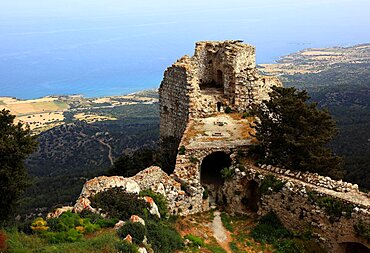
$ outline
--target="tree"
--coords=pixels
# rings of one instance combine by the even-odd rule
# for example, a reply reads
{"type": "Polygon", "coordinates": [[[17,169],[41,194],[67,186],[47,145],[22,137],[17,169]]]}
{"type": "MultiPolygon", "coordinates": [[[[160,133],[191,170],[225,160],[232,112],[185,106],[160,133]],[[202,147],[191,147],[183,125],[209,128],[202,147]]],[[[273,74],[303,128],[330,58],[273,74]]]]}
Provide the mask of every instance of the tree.
{"type": "Polygon", "coordinates": [[[108,170],[108,175],[117,175],[121,176],[130,177],[135,175],[139,172],[143,170],[156,163],[157,157],[156,159],[157,150],[146,148],[140,149],[135,151],[131,154],[121,156],[115,161],[113,166],[108,170]]]}
{"type": "Polygon", "coordinates": [[[34,136],[31,136],[29,126],[25,126],[20,122],[16,124],[14,122],[15,116],[10,114],[11,113],[4,109],[0,112],[0,225],[5,222],[13,211],[21,195],[29,184],[28,174],[24,164],[26,157],[36,150],[37,144],[34,136]]]}
{"type": "Polygon", "coordinates": [[[319,110],[316,103],[307,103],[309,97],[306,91],[298,91],[294,88],[273,87],[269,100],[264,100],[260,105],[253,108],[252,114],[257,117],[254,127],[256,131],[255,137],[259,141],[255,148],[263,154],[264,162],[289,168],[304,171],[316,172],[334,177],[342,176],[342,159],[332,154],[332,150],[326,146],[338,133],[335,122],[327,110],[319,110]]]}

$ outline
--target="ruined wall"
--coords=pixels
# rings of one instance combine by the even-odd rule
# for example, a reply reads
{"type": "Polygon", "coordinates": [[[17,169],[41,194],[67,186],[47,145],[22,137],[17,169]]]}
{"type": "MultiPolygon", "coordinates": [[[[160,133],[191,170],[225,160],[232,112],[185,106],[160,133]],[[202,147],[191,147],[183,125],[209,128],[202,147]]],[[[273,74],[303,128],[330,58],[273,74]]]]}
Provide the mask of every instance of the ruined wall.
{"type": "Polygon", "coordinates": [[[268,97],[268,93],[273,85],[282,86],[281,82],[276,78],[263,77],[257,72],[255,61],[255,49],[253,46],[236,41],[205,41],[196,43],[195,53],[193,57],[184,56],[165,71],[163,80],[161,83],[159,91],[160,97],[160,122],[161,148],[167,158],[168,156],[173,168],[175,160],[177,149],[184,131],[189,120],[197,118],[207,117],[216,113],[222,113],[227,106],[236,111],[242,112],[248,110],[251,105],[255,104],[268,97]]]}
{"type": "Polygon", "coordinates": [[[160,117],[160,143],[162,152],[168,159],[168,167],[174,167],[174,163],[177,153],[177,149],[188,121],[189,115],[189,107],[190,101],[189,96],[191,87],[189,85],[192,75],[190,70],[189,72],[189,66],[191,63],[189,57],[184,57],[178,61],[166,70],[164,75],[165,77],[162,82],[159,89],[160,117]]]}
{"type": "Polygon", "coordinates": [[[226,197],[228,207],[231,212],[242,213],[248,208],[249,210],[256,203],[259,215],[264,215],[273,210],[281,220],[284,225],[291,230],[296,231],[312,230],[314,238],[321,243],[331,252],[340,253],[345,252],[345,243],[358,243],[367,247],[370,249],[370,242],[356,233],[355,227],[361,223],[370,225],[370,209],[368,197],[363,193],[359,192],[357,185],[335,180],[310,173],[293,172],[291,171],[264,165],[260,168],[253,166],[249,166],[243,170],[237,169],[234,177],[226,183],[223,189],[223,193],[226,197]],[[260,188],[264,181],[267,175],[273,175],[278,181],[283,182],[281,187],[275,190],[273,186],[268,188],[267,192],[261,193],[260,188]],[[324,205],[325,201],[332,203],[335,202],[340,204],[333,209],[328,205],[324,205]]]}

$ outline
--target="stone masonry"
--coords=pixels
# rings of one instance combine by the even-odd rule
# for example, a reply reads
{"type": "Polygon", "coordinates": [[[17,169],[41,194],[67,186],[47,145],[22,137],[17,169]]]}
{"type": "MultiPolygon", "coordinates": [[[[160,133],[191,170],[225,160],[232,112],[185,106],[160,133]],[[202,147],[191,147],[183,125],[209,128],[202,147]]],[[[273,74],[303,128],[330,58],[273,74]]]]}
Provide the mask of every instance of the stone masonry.
{"type": "Polygon", "coordinates": [[[216,113],[222,112],[228,107],[234,111],[243,112],[248,110],[253,104],[257,104],[268,97],[268,93],[272,85],[281,86],[282,84],[278,79],[274,77],[260,75],[256,69],[255,56],[255,48],[249,44],[244,44],[240,41],[204,41],[196,43],[195,53],[193,57],[185,56],[180,59],[165,71],[163,80],[161,83],[159,91],[160,97],[160,113],[161,121],[160,126],[161,146],[162,150],[170,160],[170,165],[173,169],[176,156],[176,152],[189,121],[194,119],[207,117],[216,113]]]}
{"type": "Polygon", "coordinates": [[[261,76],[256,69],[255,59],[255,47],[236,41],[206,42],[197,42],[194,57],[185,56],[166,70],[160,88],[160,114],[161,118],[160,129],[162,150],[169,160],[173,173],[168,175],[158,167],[150,167],[130,178],[116,177],[101,177],[93,179],[86,183],[73,210],[80,211],[90,207],[89,197],[108,188],[117,186],[124,187],[127,191],[136,192],[147,189],[163,194],[167,200],[171,214],[186,215],[206,211],[216,204],[222,204],[232,212],[241,213],[253,211],[261,216],[273,210],[286,227],[292,230],[311,230],[315,239],[326,247],[331,252],[339,253],[360,252],[370,252],[370,241],[358,228],[364,225],[370,232],[370,196],[360,191],[357,185],[306,172],[293,171],[266,165],[255,166],[253,161],[247,161],[245,153],[253,142],[253,130],[249,126],[254,120],[248,116],[249,107],[268,98],[268,92],[273,85],[281,86],[281,82],[277,78],[261,76]],[[270,177],[279,182],[279,189],[269,185],[263,193],[262,189],[270,177]],[[225,167],[230,174],[226,177],[220,177],[225,167]]]}

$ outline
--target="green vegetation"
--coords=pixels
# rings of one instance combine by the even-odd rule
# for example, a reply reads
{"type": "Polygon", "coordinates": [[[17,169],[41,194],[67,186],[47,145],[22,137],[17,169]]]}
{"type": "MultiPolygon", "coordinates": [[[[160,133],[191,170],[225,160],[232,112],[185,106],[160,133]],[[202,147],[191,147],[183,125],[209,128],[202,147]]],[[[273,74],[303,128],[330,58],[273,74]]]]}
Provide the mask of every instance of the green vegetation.
{"type": "Polygon", "coordinates": [[[125,239],[127,235],[131,235],[133,240],[133,243],[138,244],[140,244],[144,239],[147,232],[145,226],[139,222],[126,222],[121,228],[117,230],[117,233],[120,239],[125,239]]]}
{"type": "Polygon", "coordinates": [[[235,174],[235,169],[231,167],[229,168],[226,167],[224,168],[220,171],[221,175],[222,178],[226,180],[230,180],[235,174]]]}
{"type": "Polygon", "coordinates": [[[192,156],[190,156],[189,161],[194,164],[200,163],[199,162],[199,161],[196,157],[192,156]]]}
{"type": "Polygon", "coordinates": [[[232,109],[228,106],[227,106],[224,111],[226,114],[232,113],[232,109]]]}
{"type": "Polygon", "coordinates": [[[269,194],[270,193],[270,189],[274,192],[279,192],[284,186],[285,184],[286,183],[278,179],[273,175],[271,174],[267,174],[269,175],[266,175],[262,182],[259,190],[261,195],[269,194]]]}
{"type": "Polygon", "coordinates": [[[354,230],[355,229],[357,235],[365,239],[370,243],[370,225],[365,223],[361,220],[354,226],[354,230]]]}
{"type": "Polygon", "coordinates": [[[158,222],[151,220],[146,220],[147,235],[148,241],[155,253],[168,253],[183,248],[183,241],[181,237],[175,229],[167,222],[162,221],[158,222]]]}
{"type": "Polygon", "coordinates": [[[93,237],[88,239],[81,239],[80,241],[59,243],[57,244],[48,242],[48,240],[35,234],[33,235],[28,235],[22,232],[19,232],[15,230],[11,230],[6,232],[8,239],[7,243],[8,247],[8,252],[16,252],[23,253],[32,252],[42,252],[65,253],[84,253],[88,252],[95,253],[99,253],[103,252],[110,253],[116,253],[115,245],[118,240],[115,234],[110,232],[105,232],[100,233],[93,237]]]}
{"type": "Polygon", "coordinates": [[[184,155],[186,151],[186,149],[184,145],[182,145],[179,149],[178,154],[180,155],[184,155]]]}
{"type": "Polygon", "coordinates": [[[333,154],[331,150],[325,146],[336,135],[338,131],[333,120],[327,111],[318,109],[316,103],[307,103],[309,97],[306,91],[298,91],[294,88],[273,87],[273,91],[269,93],[271,99],[263,101],[261,105],[253,109],[253,115],[258,117],[259,121],[255,122],[256,138],[260,142],[256,145],[261,152],[261,157],[267,164],[274,164],[297,170],[314,172],[335,177],[341,176],[341,159],[333,154]]]}
{"type": "Polygon", "coordinates": [[[221,220],[224,226],[228,231],[233,232],[234,232],[234,229],[232,225],[232,220],[231,220],[229,215],[224,212],[222,212],[221,215],[221,220]]]}
{"type": "Polygon", "coordinates": [[[159,210],[162,219],[163,218],[168,218],[169,214],[169,212],[166,199],[165,198],[162,194],[156,193],[150,190],[142,190],[139,195],[143,197],[143,196],[147,196],[152,198],[156,204],[159,210]]]}
{"type": "Polygon", "coordinates": [[[133,214],[143,217],[148,215],[147,207],[150,205],[144,201],[146,200],[141,199],[138,194],[132,193],[127,193],[121,188],[115,187],[117,188],[111,188],[105,191],[99,193],[94,196],[91,200],[91,205],[97,208],[101,208],[103,212],[108,214],[111,217],[117,218],[121,220],[128,220],[131,216],[133,214]]]}
{"type": "Polygon", "coordinates": [[[273,245],[276,250],[275,252],[280,253],[322,253],[326,252],[320,245],[313,241],[311,237],[311,233],[296,234],[289,231],[284,227],[279,219],[275,214],[271,212],[261,217],[258,224],[253,228],[251,232],[251,236],[257,241],[264,243],[268,243],[273,245]]]}
{"type": "Polygon", "coordinates": [[[200,247],[204,246],[205,244],[203,239],[199,237],[195,236],[191,234],[187,234],[189,235],[185,235],[184,239],[188,239],[191,243],[191,246],[200,247]]]}
{"type": "Polygon", "coordinates": [[[3,109],[0,113],[0,194],[1,197],[0,202],[0,227],[4,225],[7,222],[9,215],[13,213],[23,192],[29,184],[29,180],[27,171],[24,165],[24,162],[27,156],[36,150],[37,144],[34,137],[31,136],[29,127],[25,127],[22,123],[15,124],[14,122],[15,116],[11,115],[9,111],[3,109]]]}
{"type": "Polygon", "coordinates": [[[140,252],[137,250],[139,249],[137,245],[130,243],[126,241],[120,241],[120,242],[116,244],[116,248],[118,252],[127,253],[136,253],[140,252]]]}
{"type": "Polygon", "coordinates": [[[309,200],[325,210],[325,213],[330,216],[330,221],[333,222],[337,221],[343,216],[350,218],[354,207],[350,204],[344,203],[342,200],[336,199],[330,196],[319,196],[314,192],[308,192],[309,200]]]}
{"type": "Polygon", "coordinates": [[[143,148],[145,149],[140,149],[130,154],[126,154],[122,156],[115,161],[113,166],[108,170],[108,175],[118,175],[128,177],[134,176],[139,172],[156,163],[159,159],[158,155],[159,151],[155,149],[143,148]]]}

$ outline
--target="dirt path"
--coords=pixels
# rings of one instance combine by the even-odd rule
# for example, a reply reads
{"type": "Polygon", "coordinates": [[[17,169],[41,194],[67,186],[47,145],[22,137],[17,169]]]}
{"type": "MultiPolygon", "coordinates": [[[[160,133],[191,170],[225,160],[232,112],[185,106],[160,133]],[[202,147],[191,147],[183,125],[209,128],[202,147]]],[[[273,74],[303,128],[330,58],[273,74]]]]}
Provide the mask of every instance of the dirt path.
{"type": "Polygon", "coordinates": [[[214,237],[222,248],[226,250],[226,252],[231,253],[232,252],[229,247],[229,244],[232,240],[230,234],[225,228],[223,225],[221,218],[221,214],[218,210],[214,212],[214,218],[211,224],[210,228],[212,229],[213,235],[214,237]]]}
{"type": "Polygon", "coordinates": [[[110,145],[106,143],[101,140],[98,140],[100,144],[101,144],[107,147],[108,149],[108,159],[109,159],[112,166],[114,165],[112,154],[112,149],[110,145]]]}

